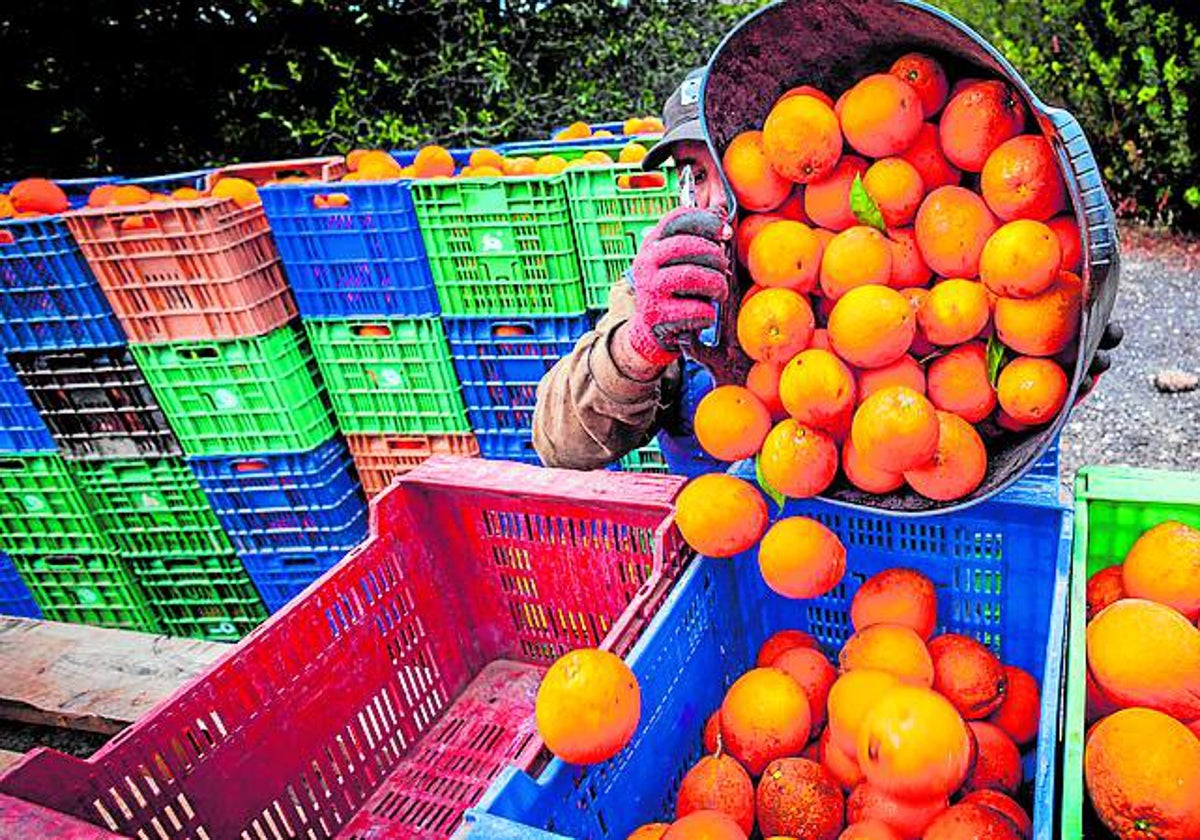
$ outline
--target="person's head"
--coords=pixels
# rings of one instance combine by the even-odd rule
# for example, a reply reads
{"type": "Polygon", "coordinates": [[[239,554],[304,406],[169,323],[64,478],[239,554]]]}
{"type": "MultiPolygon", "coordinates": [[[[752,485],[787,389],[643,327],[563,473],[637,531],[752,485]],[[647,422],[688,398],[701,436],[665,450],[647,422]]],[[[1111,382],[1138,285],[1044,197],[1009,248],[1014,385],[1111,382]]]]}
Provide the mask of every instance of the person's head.
{"type": "Polygon", "coordinates": [[[678,169],[690,164],[693,172],[697,207],[719,210],[725,209],[727,201],[717,161],[713,158],[705,141],[700,123],[700,86],[705,71],[702,67],[691,71],[667,101],[663,109],[664,135],[643,160],[643,169],[657,169],[668,158],[673,158],[678,169]]]}

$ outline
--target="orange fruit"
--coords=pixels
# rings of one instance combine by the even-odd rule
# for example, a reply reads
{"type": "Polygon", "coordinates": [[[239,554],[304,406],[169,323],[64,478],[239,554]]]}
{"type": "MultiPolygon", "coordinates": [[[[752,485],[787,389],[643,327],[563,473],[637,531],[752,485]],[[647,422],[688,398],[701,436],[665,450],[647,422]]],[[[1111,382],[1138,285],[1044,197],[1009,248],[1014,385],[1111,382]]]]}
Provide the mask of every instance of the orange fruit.
{"type": "Polygon", "coordinates": [[[739,222],[735,234],[736,255],[738,263],[744,266],[748,266],[750,244],[760,231],[772,222],[782,220],[782,216],[776,213],[766,213],[764,214],[751,214],[746,216],[739,222]]]}
{"type": "Polygon", "coordinates": [[[826,93],[810,85],[800,85],[790,89],[781,96],[779,101],[798,96],[809,96],[819,100],[831,108],[834,108],[834,100],[826,93]]]}
{"type": "Polygon", "coordinates": [[[1056,283],[1043,293],[1029,299],[1003,298],[996,299],[993,316],[996,333],[1003,343],[1018,353],[1030,356],[1052,356],[1066,348],[1078,333],[1082,298],[1082,283],[1076,275],[1063,272],[1056,283]]]}
{"type": "Polygon", "coordinates": [[[636,829],[627,836],[626,840],[661,840],[670,826],[668,823],[648,823],[636,829]]]}
{"type": "Polygon", "coordinates": [[[850,89],[843,103],[841,114],[841,126],[847,142],[858,153],[867,157],[880,158],[901,154],[912,145],[920,131],[924,118],[921,102],[914,88],[894,76],[887,74],[875,74],[862,79],[850,89]]]}
{"type": "Polygon", "coordinates": [[[351,172],[356,172],[363,156],[367,154],[368,150],[357,148],[347,153],[345,157],[345,165],[347,170],[351,172]]]}
{"type": "Polygon", "coordinates": [[[215,198],[232,199],[241,209],[261,204],[257,188],[252,182],[241,178],[233,177],[225,177],[220,180],[211,188],[210,195],[215,198]]]}
{"type": "Polygon", "coordinates": [[[170,193],[171,198],[178,201],[188,201],[200,199],[204,197],[203,193],[195,188],[187,187],[180,187],[170,193]]]}
{"type": "Polygon", "coordinates": [[[732,818],[720,811],[706,810],[691,813],[673,823],[663,836],[661,840],[746,840],[746,835],[732,818]]]}
{"type": "Polygon", "coordinates": [[[786,414],[779,392],[782,366],[768,362],[755,362],[748,373],[746,381],[746,388],[758,398],[766,408],[773,420],[782,419],[786,414]]]}
{"type": "Polygon", "coordinates": [[[760,776],[769,763],[776,759],[797,755],[805,746],[810,735],[811,715],[807,698],[800,686],[787,673],[775,668],[755,668],[740,676],[727,691],[721,707],[721,730],[722,742],[731,755],[738,759],[752,776],[760,776]]]}
{"type": "Polygon", "coordinates": [[[1021,219],[1003,224],[988,240],[980,257],[980,275],[983,282],[994,294],[1007,297],[1031,298],[1047,290],[1058,278],[1061,272],[1062,254],[1058,237],[1048,226],[1038,221],[1021,219]]]}
{"type": "Polygon", "coordinates": [[[934,123],[925,123],[911,146],[900,156],[914,166],[920,175],[925,191],[931,191],[946,186],[956,186],[961,182],[962,172],[953,166],[942,151],[938,128],[934,123]]]}
{"type": "Polygon", "coordinates": [[[469,165],[476,168],[485,166],[494,168],[502,171],[504,166],[505,159],[500,153],[492,149],[485,148],[474,150],[469,157],[469,165]]]}
{"type": "Polygon", "coordinates": [[[151,202],[154,198],[149,191],[138,185],[119,185],[110,193],[108,201],[109,206],[135,206],[151,202]]]}
{"type": "Polygon", "coordinates": [[[936,409],[926,397],[904,386],[892,386],[877,392],[869,397],[860,405],[855,413],[851,432],[855,447],[872,467],[890,472],[902,472],[922,466],[931,460],[937,452],[940,428],[936,409]]]}
{"type": "MultiPolygon", "coordinates": [[[[800,685],[809,701],[812,718],[812,726],[815,731],[824,728],[827,715],[827,702],[829,691],[838,676],[837,672],[826,657],[818,650],[806,647],[794,647],[780,654],[774,661],[774,666],[787,673],[800,685]]],[[[844,548],[842,548],[842,565],[844,569],[844,548]]]]}
{"type": "Polygon", "coordinates": [[[582,159],[592,164],[603,166],[611,166],[614,162],[612,158],[605,152],[597,150],[589,150],[584,153],[582,159]]]}
{"type": "Polygon", "coordinates": [[[981,173],[980,191],[994,213],[1002,220],[1027,219],[1046,221],[1066,207],[1066,190],[1058,168],[1056,156],[1048,141],[1040,135],[1020,135],[1004,142],[989,155],[981,173]]]}
{"type": "Polygon", "coordinates": [[[723,385],[710,390],[701,400],[696,409],[693,422],[694,431],[701,446],[710,455],[718,460],[735,461],[755,456],[771,427],[771,416],[767,408],[748,388],[734,385],[723,385]]]}
{"type": "Polygon", "coordinates": [[[811,306],[805,297],[790,289],[776,288],[764,290],[743,301],[737,320],[737,340],[749,358],[757,361],[767,361],[783,364],[809,345],[815,324],[811,306]]]}
{"type": "Polygon", "coordinates": [[[1005,816],[992,809],[979,804],[967,803],[959,803],[942,812],[927,828],[922,840],[1020,840],[1020,835],[1015,824],[1005,816]]]}
{"type": "Polygon", "coordinates": [[[902,836],[885,822],[875,819],[869,819],[849,824],[837,840],[903,840],[902,836]]]}
{"type": "Polygon", "coordinates": [[[9,218],[13,217],[16,213],[11,200],[7,194],[0,193],[0,219],[9,218]]]}
{"type": "Polygon", "coordinates": [[[1172,607],[1194,623],[1200,615],[1200,531],[1178,521],[1165,521],[1144,532],[1130,549],[1123,564],[1122,583],[1127,597],[1148,599],[1172,607]]]}
{"type": "Polygon", "coordinates": [[[932,118],[945,104],[949,94],[949,83],[940,63],[926,54],[914,52],[903,55],[892,64],[889,72],[913,88],[921,102],[923,112],[926,118],[932,118]]]}
{"type": "Polygon", "coordinates": [[[876,160],[862,177],[864,187],[880,211],[885,224],[890,228],[908,224],[913,220],[925,194],[925,189],[920,174],[911,163],[900,157],[891,157],[876,160]]]}
{"type": "Polygon", "coordinates": [[[732,818],[747,835],[753,830],[755,819],[755,788],[749,776],[739,762],[729,755],[709,755],[703,757],[685,774],[676,797],[676,819],[681,818],[696,811],[711,810],[722,812],[732,818]]]}
{"type": "Polygon", "coordinates": [[[1062,256],[1061,268],[1065,272],[1079,273],[1082,266],[1082,242],[1079,227],[1073,216],[1069,215],[1062,215],[1053,218],[1046,222],[1047,226],[1051,228],[1059,239],[1062,256]]]}
{"type": "Polygon", "coordinates": [[[931,363],[928,370],[928,396],[935,407],[943,411],[952,412],[970,423],[979,423],[991,414],[997,404],[997,396],[989,381],[985,344],[977,340],[954,348],[931,363]]]}
{"type": "Polygon", "coordinates": [[[827,723],[830,733],[830,745],[857,759],[858,736],[863,720],[876,702],[885,694],[901,683],[892,673],[880,670],[860,669],[842,673],[830,689],[827,704],[827,723]]]}
{"type": "Polygon", "coordinates": [[[905,354],[891,364],[876,368],[858,371],[858,397],[859,403],[875,392],[891,386],[902,385],[922,394],[926,393],[926,376],[923,368],[912,356],[905,354]]]}
{"type": "Polygon", "coordinates": [[[720,746],[720,712],[719,709],[707,718],[702,734],[702,739],[705,753],[710,754],[715,754],[720,746]]]}
{"type": "Polygon", "coordinates": [[[910,349],[916,329],[916,320],[911,306],[901,293],[885,286],[869,285],[852,289],[838,300],[830,314],[827,328],[831,345],[839,357],[858,368],[876,368],[892,364],[910,349]]]}
{"type": "Polygon", "coordinates": [[[981,255],[988,240],[997,227],[997,221],[981,197],[965,188],[956,186],[946,186],[935,189],[926,196],[917,212],[915,227],[916,240],[922,256],[928,266],[940,276],[970,278],[978,275],[981,255]]]}
{"type": "MultiPolygon", "coordinates": [[[[773,591],[790,598],[813,598],[826,594],[841,581],[845,571],[846,551],[836,534],[817,521],[804,517],[788,517],[778,521],[768,529],[760,544],[758,559],[763,578],[773,591]]],[[[785,655],[780,655],[772,665],[789,671],[783,663],[785,655]]]]}
{"type": "Polygon", "coordinates": [[[917,321],[924,336],[933,344],[945,346],[960,344],[976,337],[984,330],[990,319],[990,308],[987,293],[982,284],[971,280],[952,278],[938,283],[931,289],[918,312],[917,321]]]}
{"type": "Polygon", "coordinates": [[[811,840],[836,840],[843,827],[844,796],[838,783],[820,763],[802,758],[784,758],[772,762],[764,771],[757,790],[757,811],[759,827],[764,837],[784,837],[807,838],[811,840]]]}
{"type": "Polygon", "coordinates": [[[533,157],[525,156],[521,156],[514,158],[505,158],[502,168],[503,175],[517,177],[522,177],[535,174],[537,162],[533,157]]]}
{"type": "Polygon", "coordinates": [[[928,647],[934,666],[934,688],[951,702],[966,720],[980,720],[998,709],[1003,700],[1006,689],[1006,676],[1003,666],[993,653],[973,638],[953,633],[947,633],[930,640],[928,647]]]}
{"type": "Polygon", "coordinates": [[[1175,840],[1200,837],[1200,772],[1200,740],[1181,723],[1151,709],[1136,708],[1119,711],[1096,724],[1085,744],[1084,771],[1086,786],[1093,805],[1102,822],[1118,837],[1175,840]]]}
{"type": "Polygon", "coordinates": [[[800,423],[829,432],[842,428],[855,404],[856,388],[853,372],[836,356],[827,350],[809,349],[796,355],[784,366],[779,385],[780,398],[786,411],[800,423]]]}
{"type": "Polygon", "coordinates": [[[892,248],[886,237],[876,229],[858,224],[837,234],[824,249],[820,263],[820,287],[827,298],[837,301],[852,289],[866,285],[887,286],[892,274],[892,248]]]}
{"type": "Polygon", "coordinates": [[[980,172],[991,154],[1002,144],[1023,131],[1026,118],[1026,109],[1015,89],[1004,81],[984,81],[970,86],[952,95],[944,110],[939,125],[939,137],[944,153],[954,166],[970,172],[980,172]]]}
{"type": "Polygon", "coordinates": [[[1033,742],[1038,733],[1040,712],[1040,693],[1037,680],[1026,671],[1016,666],[1005,665],[1006,688],[1000,707],[989,716],[988,721],[996,725],[1010,736],[1018,746],[1025,747],[1033,742]]]}
{"type": "Polygon", "coordinates": [[[690,481],[679,494],[675,503],[675,521],[686,542],[699,553],[711,557],[729,557],[746,550],[758,542],[767,524],[767,506],[758,490],[745,481],[722,473],[712,473],[699,476],[690,481]]]}
{"type": "Polygon", "coordinates": [[[898,489],[904,485],[904,478],[902,473],[893,473],[876,469],[864,460],[854,447],[852,437],[847,436],[843,443],[842,454],[842,468],[849,482],[862,491],[879,495],[885,494],[898,489]]]}
{"type": "Polygon", "coordinates": [[[1065,403],[1069,385],[1066,375],[1058,364],[1051,360],[1022,356],[1011,361],[1001,370],[997,383],[998,402],[1006,413],[1020,423],[1027,425],[1041,425],[1053,421],[1065,403]]]}
{"type": "MultiPolygon", "coordinates": [[[[356,172],[363,180],[389,180],[403,177],[403,168],[387,151],[371,150],[360,156],[356,172]]],[[[413,173],[420,173],[427,169],[431,174],[421,174],[417,177],[433,177],[442,172],[435,172],[437,164],[441,159],[436,152],[427,152],[420,150],[416,158],[422,162],[419,168],[416,159],[413,164],[413,173]]],[[[453,175],[453,162],[451,158],[449,171],[443,174],[453,175]]],[[[434,149],[439,147],[428,147],[434,149]]]]}
{"type": "Polygon", "coordinates": [[[831,732],[827,726],[820,736],[818,747],[818,757],[820,761],[844,790],[848,792],[854,789],[864,778],[858,765],[856,756],[848,754],[832,743],[831,732]]]}
{"type": "Polygon", "coordinates": [[[1151,709],[1124,709],[1099,722],[1088,737],[1084,751],[1084,778],[1096,812],[1112,833],[1121,838],[1159,838],[1177,840],[1200,837],[1200,798],[1194,793],[1200,789],[1200,740],[1181,723],[1151,709]]]}
{"type": "Polygon", "coordinates": [[[928,688],[933,685],[934,673],[932,661],[923,639],[908,625],[883,623],[871,625],[857,631],[847,640],[839,654],[839,661],[842,672],[864,669],[889,672],[904,683],[928,688]]]}
{"type": "Polygon", "coordinates": [[[870,709],[863,720],[858,735],[858,760],[870,785],[901,799],[924,801],[948,796],[959,788],[968,775],[973,751],[969,729],[953,706],[943,697],[931,689],[912,685],[901,685],[887,691],[870,709]]]}
{"type": "Polygon", "coordinates": [[[1087,657],[1090,671],[1102,693],[1120,707],[1142,706],[1159,710],[1179,720],[1190,721],[1200,719],[1200,631],[1174,609],[1151,601],[1129,598],[1117,602],[1106,608],[1087,625],[1087,657]]]}
{"type": "Polygon", "coordinates": [[[892,568],[877,573],[863,583],[852,599],[850,615],[854,629],[860,630],[879,624],[899,624],[910,627],[921,639],[928,639],[936,626],[937,608],[936,595],[933,583],[928,577],[918,571],[902,568],[892,568]]]}
{"type": "Polygon", "coordinates": [[[496,167],[488,165],[474,167],[471,173],[471,177],[478,178],[496,178],[504,176],[502,170],[496,167]]]}
{"type": "Polygon", "coordinates": [[[761,211],[776,209],[792,192],[792,183],[772,168],[763,145],[763,131],[745,131],[732,139],[721,158],[721,166],[738,201],[738,205],[747,210],[761,211]]]}
{"type": "Polygon", "coordinates": [[[864,159],[853,155],[845,155],[825,178],[808,182],[804,191],[804,210],[812,223],[826,229],[839,232],[859,224],[850,207],[850,195],[855,176],[860,176],[867,171],[868,165],[864,159]]]}
{"type": "Polygon", "coordinates": [[[814,330],[810,345],[811,348],[818,349],[831,350],[832,348],[828,338],[828,331],[822,327],[814,330]]]}
{"type": "Polygon", "coordinates": [[[847,820],[853,822],[869,819],[876,819],[890,826],[905,840],[919,840],[930,823],[950,806],[946,797],[937,797],[927,800],[910,801],[897,798],[863,782],[852,791],[847,801],[847,820]]]}
{"type": "Polygon", "coordinates": [[[789,196],[775,211],[784,218],[793,221],[808,224],[809,220],[803,206],[803,199],[804,187],[796,185],[789,196]]]}
{"type": "Polygon", "coordinates": [[[50,180],[39,178],[29,178],[17,182],[9,189],[8,196],[16,214],[30,213],[55,214],[67,211],[70,207],[67,196],[59,186],[50,180]]]}
{"type": "Polygon", "coordinates": [[[776,491],[790,498],[807,498],[818,495],[831,484],[837,472],[838,452],[835,444],[828,434],[802,424],[791,418],[782,421],[773,428],[764,442],[759,457],[759,465],[764,479],[776,491]]]}
{"type": "Polygon", "coordinates": [[[640,163],[648,154],[646,147],[634,141],[631,141],[623,146],[619,153],[617,162],[621,164],[633,164],[640,163]]]}
{"type": "Polygon", "coordinates": [[[583,139],[590,137],[592,133],[591,128],[586,122],[576,121],[556,133],[552,139],[556,141],[583,139]]]}
{"type": "Polygon", "coordinates": [[[960,799],[960,804],[970,804],[979,805],[989,809],[1008,819],[1016,829],[1021,840],[1031,840],[1033,833],[1033,827],[1031,819],[1024,809],[1012,798],[998,791],[990,790],[979,790],[967,794],[960,799]]]}
{"type": "Polygon", "coordinates": [[[582,648],[564,654],[546,671],[538,690],[535,706],[537,732],[556,756],[571,764],[594,764],[608,759],[620,752],[631,740],[640,718],[640,690],[636,677],[620,657],[600,649],[582,648]]]}
{"type": "Polygon", "coordinates": [[[888,285],[896,289],[920,287],[927,286],[933,274],[921,255],[913,228],[897,228],[889,231],[888,237],[892,250],[892,272],[888,285]]]}
{"type": "Polygon", "coordinates": [[[829,105],[814,97],[802,95],[779,100],[772,108],[765,121],[762,136],[766,157],[775,171],[790,181],[803,184],[819,180],[832,172],[842,154],[843,139],[837,116],[829,105]]]}
{"type": "Polygon", "coordinates": [[[554,175],[559,174],[566,170],[567,166],[567,161],[560,156],[551,154],[540,157],[534,165],[533,174],[538,175],[554,175]]]}
{"type": "Polygon", "coordinates": [[[750,243],[748,251],[748,268],[755,283],[765,287],[788,288],[805,295],[814,289],[822,263],[822,242],[808,226],[797,221],[779,220],[766,225],[756,233],[750,243]]]}
{"type": "Polygon", "coordinates": [[[957,415],[946,411],[938,411],[939,434],[937,448],[932,459],[925,464],[903,471],[905,481],[920,495],[936,501],[953,501],[970,494],[982,483],[987,467],[987,452],[981,437],[972,425],[957,415]]]}
{"type": "Polygon", "coordinates": [[[798,647],[820,649],[817,641],[808,633],[794,629],[784,629],[775,633],[767,639],[759,649],[756,659],[756,666],[761,667],[772,665],[777,658],[788,650],[798,647]]]}
{"type": "Polygon", "coordinates": [[[113,184],[103,184],[94,188],[90,191],[87,203],[87,207],[101,207],[108,206],[111,202],[113,194],[117,190],[117,185],[113,184]]]}
{"type": "Polygon", "coordinates": [[[993,790],[1010,795],[1015,795],[1023,779],[1020,751],[1011,738],[1001,729],[990,723],[974,720],[968,723],[976,742],[976,761],[962,788],[963,793],[983,790],[993,790]]]}
{"type": "Polygon", "coordinates": [[[928,297],[929,290],[924,288],[913,288],[900,289],[901,293],[910,306],[916,325],[915,333],[909,354],[920,360],[934,351],[934,346],[928,341],[920,327],[918,318],[920,311],[928,297]]]}
{"type": "Polygon", "coordinates": [[[1086,617],[1088,621],[1110,604],[1127,597],[1124,587],[1123,577],[1124,571],[1123,564],[1118,564],[1100,570],[1092,575],[1086,582],[1086,617]]]}

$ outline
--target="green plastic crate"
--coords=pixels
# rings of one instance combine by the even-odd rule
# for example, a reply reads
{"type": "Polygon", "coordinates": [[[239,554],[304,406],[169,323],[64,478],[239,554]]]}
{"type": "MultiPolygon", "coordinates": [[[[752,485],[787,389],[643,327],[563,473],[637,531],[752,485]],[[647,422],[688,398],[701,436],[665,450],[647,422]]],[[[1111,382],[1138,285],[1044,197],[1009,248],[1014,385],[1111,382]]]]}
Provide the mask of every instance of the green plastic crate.
{"type": "Polygon", "coordinates": [[[110,552],[97,552],[30,557],[14,556],[13,561],[47,620],[78,623],[149,632],[162,632],[141,588],[127,565],[110,552]]]}
{"type": "Polygon", "coordinates": [[[63,459],[58,454],[0,454],[0,548],[14,558],[21,556],[108,552],[112,550],[112,543],[94,520],[63,459]]]}
{"type": "Polygon", "coordinates": [[[585,309],[582,277],[572,230],[564,175],[485,179],[440,179],[411,182],[414,205],[443,314],[449,316],[517,315],[561,315],[582,313],[585,309]]]}
{"type": "Polygon", "coordinates": [[[238,641],[267,618],[262,600],[236,555],[230,550],[197,556],[133,560],[132,570],[163,630],[169,635],[219,641],[238,641]]]}
{"type": "Polygon", "coordinates": [[[156,345],[131,345],[131,349],[188,455],[249,454],[309,450],[335,434],[331,415],[311,351],[299,327],[289,324],[260,337],[208,342],[178,342],[156,345]]]}
{"type": "Polygon", "coordinates": [[[304,321],[341,430],[349,434],[445,434],[470,432],[459,385],[442,324],[439,319],[377,319],[313,320],[304,321]]]}
{"type": "Polygon", "coordinates": [[[1099,840],[1109,836],[1085,805],[1083,769],[1086,693],[1086,581],[1097,571],[1122,562],[1137,538],[1152,526],[1173,519],[1200,529],[1200,475],[1121,467],[1086,467],[1077,474],[1075,486],[1075,523],[1070,604],[1064,747],[1064,775],[1061,837],[1078,838],[1085,836],[1099,840]]]}
{"type": "Polygon", "coordinates": [[[656,440],[625,455],[620,462],[622,471],[629,472],[660,474],[669,474],[669,468],[656,440]]]}
{"type": "Polygon", "coordinates": [[[620,177],[642,173],[639,165],[613,167],[578,168],[566,171],[568,193],[587,306],[592,309],[607,309],[610,289],[630,267],[645,234],[669,211],[679,206],[678,177],[673,166],[660,171],[665,177],[665,186],[639,189],[620,187],[620,177]]]}
{"type": "Polygon", "coordinates": [[[68,467],[88,503],[95,521],[111,538],[118,552],[127,559],[144,558],[182,557],[234,551],[196,477],[182,458],[167,457],[148,460],[135,459],[97,462],[72,462],[68,467]]]}

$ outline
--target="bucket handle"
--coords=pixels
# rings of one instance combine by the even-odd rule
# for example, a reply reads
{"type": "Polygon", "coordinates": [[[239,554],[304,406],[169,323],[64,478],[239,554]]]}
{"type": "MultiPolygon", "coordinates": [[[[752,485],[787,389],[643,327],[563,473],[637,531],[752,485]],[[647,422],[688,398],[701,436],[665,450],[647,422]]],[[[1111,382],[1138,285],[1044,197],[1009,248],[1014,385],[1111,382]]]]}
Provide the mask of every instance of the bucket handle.
{"type": "Polygon", "coordinates": [[[1083,205],[1088,263],[1093,271],[1098,269],[1106,272],[1116,255],[1116,228],[1115,215],[1104,188],[1099,167],[1087,138],[1077,119],[1065,109],[1046,107],[1046,114],[1056,130],[1071,167],[1083,205]]]}

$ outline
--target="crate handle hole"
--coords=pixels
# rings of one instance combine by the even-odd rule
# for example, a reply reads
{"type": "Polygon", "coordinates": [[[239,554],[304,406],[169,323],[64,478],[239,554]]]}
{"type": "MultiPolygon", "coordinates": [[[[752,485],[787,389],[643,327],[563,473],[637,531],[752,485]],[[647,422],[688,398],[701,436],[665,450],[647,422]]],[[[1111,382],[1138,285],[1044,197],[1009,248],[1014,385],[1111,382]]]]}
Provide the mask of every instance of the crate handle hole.
{"type": "Polygon", "coordinates": [[[386,324],[362,324],[350,327],[352,334],[360,338],[388,338],[393,334],[390,326],[386,324]]]}
{"type": "Polygon", "coordinates": [[[307,568],[312,567],[316,567],[318,564],[315,558],[310,556],[291,556],[285,555],[282,559],[283,566],[293,568],[302,567],[307,568]]]}
{"type": "Polygon", "coordinates": [[[644,173],[639,173],[620,175],[615,176],[616,184],[618,191],[634,192],[648,190],[660,190],[666,186],[665,176],[660,173],[654,172],[644,173]],[[628,179],[622,184],[622,178],[628,179]]]}
{"type": "Polygon", "coordinates": [[[121,219],[118,223],[118,227],[121,232],[148,229],[156,229],[160,226],[157,219],[154,215],[148,214],[136,214],[121,219]]]}
{"type": "Polygon", "coordinates": [[[72,555],[66,555],[62,556],[52,556],[46,557],[44,562],[49,566],[62,567],[81,567],[84,565],[80,557],[72,555]]]}
{"type": "Polygon", "coordinates": [[[256,472],[265,471],[268,467],[266,460],[256,459],[244,460],[239,461],[234,464],[234,471],[239,473],[256,472]]]}
{"type": "Polygon", "coordinates": [[[26,468],[26,460],[18,458],[5,458],[0,460],[0,470],[5,471],[19,471],[26,468]]]}
{"type": "Polygon", "coordinates": [[[351,196],[344,192],[335,192],[337,193],[320,194],[314,195],[312,201],[312,206],[316,209],[338,209],[348,207],[351,203],[351,196]]]}
{"type": "Polygon", "coordinates": [[[212,347],[195,347],[191,348],[181,348],[178,352],[180,357],[188,360],[211,359],[218,358],[218,352],[216,348],[212,347]]]}
{"type": "Polygon", "coordinates": [[[534,329],[532,325],[527,323],[514,323],[509,322],[494,324],[491,328],[491,337],[498,338],[527,337],[533,335],[534,329]]]}
{"type": "Polygon", "coordinates": [[[425,447],[424,441],[418,440],[388,440],[385,445],[389,451],[400,452],[423,451],[425,447]]]}

